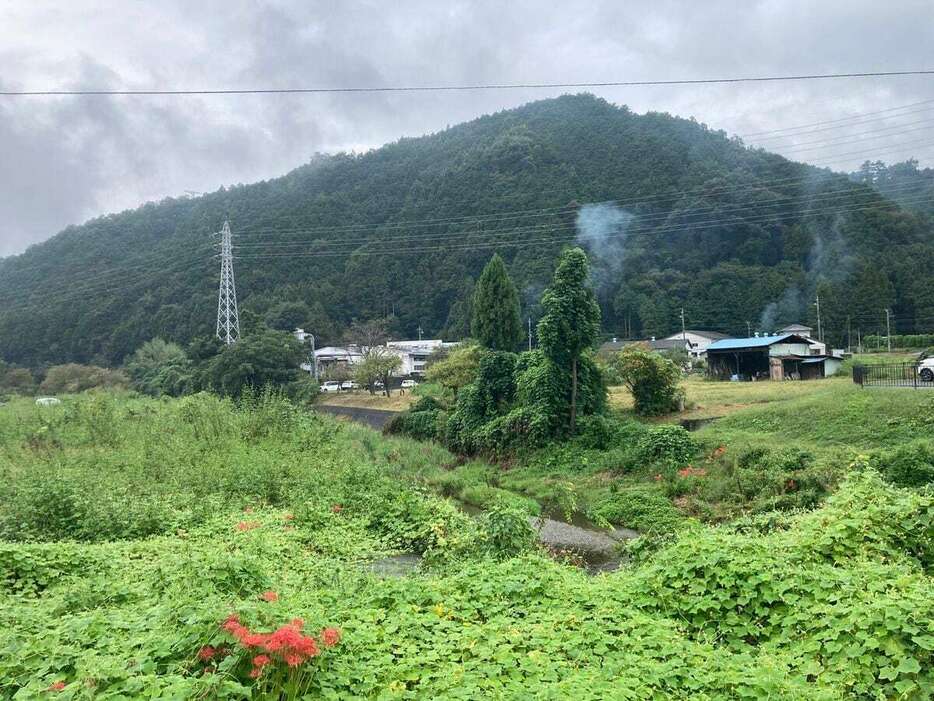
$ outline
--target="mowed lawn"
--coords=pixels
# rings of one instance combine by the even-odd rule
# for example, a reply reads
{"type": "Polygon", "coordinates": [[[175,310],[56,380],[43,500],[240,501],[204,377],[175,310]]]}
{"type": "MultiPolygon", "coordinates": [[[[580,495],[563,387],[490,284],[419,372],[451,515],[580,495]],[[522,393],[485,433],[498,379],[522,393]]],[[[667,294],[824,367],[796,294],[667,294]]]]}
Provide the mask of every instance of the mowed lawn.
{"type": "MultiPolygon", "coordinates": [[[[852,385],[843,378],[832,378],[811,381],[783,382],[764,381],[760,382],[734,382],[710,380],[695,376],[688,376],[683,383],[686,396],[685,411],[672,418],[685,419],[720,417],[757,405],[781,402],[808,396],[832,394],[847,391],[852,385]]],[[[632,396],[625,387],[611,387],[609,396],[610,406],[627,411],[632,409],[632,396]]]]}

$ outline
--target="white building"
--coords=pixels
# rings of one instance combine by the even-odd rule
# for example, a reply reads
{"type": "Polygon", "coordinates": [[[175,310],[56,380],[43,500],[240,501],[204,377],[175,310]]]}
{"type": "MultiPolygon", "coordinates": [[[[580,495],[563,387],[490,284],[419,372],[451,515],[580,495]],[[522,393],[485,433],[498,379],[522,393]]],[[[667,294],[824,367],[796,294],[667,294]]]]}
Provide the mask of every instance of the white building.
{"type": "Polygon", "coordinates": [[[685,349],[691,358],[698,359],[705,357],[707,349],[714,342],[728,338],[730,336],[718,332],[701,330],[688,330],[673,334],[664,338],[663,341],[684,341],[685,349]]]}
{"type": "Polygon", "coordinates": [[[428,358],[434,353],[440,350],[455,347],[459,344],[450,342],[446,343],[439,339],[429,339],[425,340],[395,341],[386,342],[387,347],[398,354],[402,361],[399,373],[401,375],[424,375],[428,358]]]}

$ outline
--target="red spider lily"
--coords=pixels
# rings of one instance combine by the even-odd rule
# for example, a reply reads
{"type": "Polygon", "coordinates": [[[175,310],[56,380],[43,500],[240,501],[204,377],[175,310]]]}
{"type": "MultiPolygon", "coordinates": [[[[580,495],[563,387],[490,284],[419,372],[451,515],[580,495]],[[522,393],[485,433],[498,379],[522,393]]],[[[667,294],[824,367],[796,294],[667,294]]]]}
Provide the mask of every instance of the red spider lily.
{"type": "Polygon", "coordinates": [[[339,628],[327,627],[322,630],[320,635],[322,643],[327,647],[332,647],[339,643],[341,636],[341,632],[339,628]]]}
{"type": "Polygon", "coordinates": [[[260,596],[261,599],[267,602],[274,602],[278,601],[279,595],[274,591],[271,590],[263,592],[260,596]]]}
{"type": "Polygon", "coordinates": [[[341,512],[343,508],[341,504],[336,504],[332,505],[331,510],[333,513],[337,514],[341,512]]]}
{"type": "Polygon", "coordinates": [[[64,690],[67,684],[63,681],[59,680],[54,682],[49,686],[47,690],[50,691],[59,692],[64,690]]]}
{"type": "Polygon", "coordinates": [[[295,517],[294,514],[289,513],[284,515],[284,520],[289,521],[294,520],[295,517]]]}
{"type": "MultiPolygon", "coordinates": [[[[249,677],[255,680],[263,676],[266,667],[278,666],[278,671],[273,673],[272,679],[279,679],[278,675],[284,672],[290,676],[297,675],[294,679],[306,679],[305,672],[297,669],[322,653],[322,648],[332,648],[341,641],[341,630],[332,626],[321,629],[320,638],[301,633],[305,621],[297,618],[269,633],[253,632],[243,625],[236,614],[231,614],[222,624],[222,628],[233,636],[246,651],[251,651],[249,677]]],[[[214,656],[220,655],[220,647],[214,650],[214,656]]]]}
{"type": "Polygon", "coordinates": [[[204,646],[199,650],[198,654],[198,658],[202,661],[208,661],[212,659],[215,655],[217,651],[211,646],[204,646]]]}
{"type": "Polygon", "coordinates": [[[240,521],[236,526],[236,530],[242,532],[251,530],[256,528],[260,526],[260,523],[255,521],[240,521]]]}

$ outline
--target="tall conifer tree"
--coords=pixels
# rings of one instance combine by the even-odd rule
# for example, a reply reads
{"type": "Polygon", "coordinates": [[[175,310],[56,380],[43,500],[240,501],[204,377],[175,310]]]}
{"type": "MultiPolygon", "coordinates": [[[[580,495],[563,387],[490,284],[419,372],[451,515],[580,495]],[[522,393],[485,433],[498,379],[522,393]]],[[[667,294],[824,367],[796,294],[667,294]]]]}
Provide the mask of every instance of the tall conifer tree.
{"type": "Polygon", "coordinates": [[[484,269],[476,285],[472,307],[471,334],[483,347],[500,351],[515,351],[522,337],[519,296],[515,286],[509,277],[504,262],[498,254],[494,255],[484,269]]]}

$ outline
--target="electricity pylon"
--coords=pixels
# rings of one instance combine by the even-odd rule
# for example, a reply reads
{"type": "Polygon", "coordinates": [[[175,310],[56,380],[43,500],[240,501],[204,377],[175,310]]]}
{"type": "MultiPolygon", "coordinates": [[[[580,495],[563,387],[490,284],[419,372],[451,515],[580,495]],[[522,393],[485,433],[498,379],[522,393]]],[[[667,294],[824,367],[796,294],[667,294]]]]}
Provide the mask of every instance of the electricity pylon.
{"type": "Polygon", "coordinates": [[[219,289],[216,334],[218,338],[228,345],[232,344],[240,338],[239,320],[234,279],[231,234],[229,222],[225,220],[221,234],[221,271],[219,289]]]}

